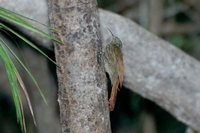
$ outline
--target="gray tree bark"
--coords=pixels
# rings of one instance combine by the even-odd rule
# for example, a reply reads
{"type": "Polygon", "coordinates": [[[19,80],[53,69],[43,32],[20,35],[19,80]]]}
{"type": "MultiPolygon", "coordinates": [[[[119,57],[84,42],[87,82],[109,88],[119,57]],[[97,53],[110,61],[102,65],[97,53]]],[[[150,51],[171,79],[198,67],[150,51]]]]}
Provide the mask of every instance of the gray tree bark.
{"type": "Polygon", "coordinates": [[[104,18],[101,25],[106,25],[109,27],[113,27],[112,31],[119,36],[124,44],[124,48],[125,72],[125,80],[124,85],[128,88],[141,95],[146,98],[150,99],[165,109],[172,114],[179,120],[185,123],[200,132],[200,101],[199,103],[200,95],[200,79],[198,73],[200,73],[200,63],[196,60],[170,44],[162,40],[143,29],[139,27],[128,19],[124,19],[117,15],[103,11],[102,10],[101,18],[104,18]]]}
{"type": "Polygon", "coordinates": [[[125,69],[125,79],[124,86],[148,99],[152,100],[160,106],[165,109],[178,119],[198,131],[200,131],[200,101],[199,103],[200,95],[200,88],[199,90],[200,82],[200,63],[195,59],[189,56],[180,50],[176,48],[170,44],[158,38],[131,21],[120,16],[106,11],[100,10],[100,21],[102,26],[103,40],[104,45],[106,44],[105,41],[109,34],[105,28],[105,27],[109,27],[115,35],[119,36],[124,44],[123,51],[124,51],[125,69]]]}
{"type": "Polygon", "coordinates": [[[49,0],[48,3],[49,12],[50,24],[52,28],[57,29],[58,33],[53,33],[56,37],[60,39],[64,44],[55,44],[55,51],[56,61],[60,67],[57,69],[58,85],[59,89],[58,96],[59,96],[58,100],[60,108],[60,117],[61,129],[62,133],[108,133],[111,131],[110,126],[109,112],[108,105],[108,99],[106,85],[106,78],[103,65],[104,66],[102,58],[102,45],[100,29],[100,24],[99,20],[96,0],[49,0]]]}

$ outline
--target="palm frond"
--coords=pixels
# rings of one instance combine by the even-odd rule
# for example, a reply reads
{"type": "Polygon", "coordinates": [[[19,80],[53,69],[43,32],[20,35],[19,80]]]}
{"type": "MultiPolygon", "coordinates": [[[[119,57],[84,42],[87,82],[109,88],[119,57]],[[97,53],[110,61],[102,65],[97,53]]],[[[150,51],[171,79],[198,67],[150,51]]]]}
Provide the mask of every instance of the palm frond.
{"type": "Polygon", "coordinates": [[[11,48],[7,45],[5,44],[7,43],[4,43],[7,48],[10,52],[20,64],[28,74],[32,80],[33,82],[36,86],[37,87],[39,92],[43,99],[46,104],[47,104],[47,101],[42,91],[41,90],[41,89],[38,84],[36,80],[33,75],[32,75],[30,71],[18,57],[11,48]]]}
{"type": "Polygon", "coordinates": [[[0,24],[0,28],[2,28],[12,33],[18,37],[25,42],[27,43],[25,44],[27,44],[33,48],[41,54],[47,58],[53,63],[56,65],[57,65],[55,61],[54,62],[51,58],[47,57],[49,56],[47,55],[34,44],[30,41],[16,32],[7,26],[1,23],[0,24]]]}
{"type": "MultiPolygon", "coordinates": [[[[7,74],[11,90],[14,103],[16,108],[16,112],[17,120],[20,124],[22,131],[26,133],[26,128],[24,114],[22,102],[19,88],[21,88],[23,91],[27,100],[29,108],[33,118],[34,123],[36,124],[36,123],[33,111],[29,97],[28,92],[27,94],[26,88],[16,67],[13,61],[10,57],[10,53],[25,70],[28,74],[31,79],[36,86],[41,96],[47,105],[47,101],[40,88],[36,80],[29,70],[20,59],[14,52],[5,42],[4,40],[0,38],[0,58],[3,62],[6,69],[7,74]]],[[[63,42],[53,37],[41,30],[33,26],[28,22],[25,20],[28,20],[33,21],[42,25],[48,28],[49,27],[37,21],[21,15],[16,13],[0,7],[0,19],[2,19],[12,23],[19,26],[24,27],[24,28],[36,33],[46,38],[56,42],[60,44],[63,42]]],[[[54,61],[50,58],[40,49],[34,44],[26,38],[21,35],[11,28],[2,23],[0,23],[0,31],[4,31],[12,33],[14,35],[23,41],[31,47],[37,51],[57,66],[58,66],[55,61],[54,61]]],[[[54,29],[49,29],[54,32],[58,32],[54,29]]]]}
{"type": "MultiPolygon", "coordinates": [[[[48,39],[52,40],[56,42],[61,43],[60,40],[59,40],[45,32],[33,26],[25,20],[25,19],[33,21],[38,23],[48,28],[49,27],[45,25],[40,23],[40,22],[37,21],[21,15],[8,10],[4,8],[0,7],[0,18],[2,18],[17,25],[21,26],[25,28],[42,36],[48,39]]],[[[51,30],[56,31],[55,29],[51,29],[51,30]]]]}
{"type": "Polygon", "coordinates": [[[22,131],[26,132],[26,127],[25,122],[24,113],[22,105],[21,96],[19,90],[18,82],[16,74],[18,73],[16,68],[13,62],[9,56],[9,54],[8,54],[6,49],[5,48],[4,42],[3,42],[1,38],[0,41],[0,57],[2,60],[6,69],[7,74],[10,86],[12,91],[10,92],[12,92],[12,96],[14,100],[15,108],[16,106],[17,121],[19,122],[22,129],[22,131]]]}

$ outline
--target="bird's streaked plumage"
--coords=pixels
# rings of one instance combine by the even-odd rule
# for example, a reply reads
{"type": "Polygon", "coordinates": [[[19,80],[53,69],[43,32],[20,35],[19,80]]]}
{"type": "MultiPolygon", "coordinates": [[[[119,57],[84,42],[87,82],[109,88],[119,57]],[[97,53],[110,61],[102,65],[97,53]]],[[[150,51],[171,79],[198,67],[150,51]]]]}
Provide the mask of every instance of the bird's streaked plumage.
{"type": "Polygon", "coordinates": [[[104,51],[104,57],[105,69],[108,74],[111,81],[112,87],[111,95],[110,96],[109,103],[110,111],[113,111],[114,109],[117,95],[117,91],[122,87],[123,78],[124,74],[124,67],[123,58],[122,47],[122,43],[120,39],[112,34],[112,32],[111,31],[112,36],[112,40],[106,47],[104,51]]]}

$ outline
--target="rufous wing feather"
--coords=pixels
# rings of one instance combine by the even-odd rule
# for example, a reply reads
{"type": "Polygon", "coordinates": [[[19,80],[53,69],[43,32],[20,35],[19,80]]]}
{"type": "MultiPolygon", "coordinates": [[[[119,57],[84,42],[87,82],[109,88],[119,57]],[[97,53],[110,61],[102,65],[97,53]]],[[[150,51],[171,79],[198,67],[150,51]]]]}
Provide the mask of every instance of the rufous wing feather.
{"type": "Polygon", "coordinates": [[[124,78],[124,68],[123,57],[121,56],[122,57],[118,59],[117,64],[117,70],[119,78],[119,82],[120,88],[122,87],[122,83],[124,78]]]}
{"type": "Polygon", "coordinates": [[[110,111],[113,111],[114,110],[117,97],[117,93],[120,82],[119,78],[117,78],[114,82],[113,86],[112,87],[111,93],[109,101],[109,107],[110,111]]]}

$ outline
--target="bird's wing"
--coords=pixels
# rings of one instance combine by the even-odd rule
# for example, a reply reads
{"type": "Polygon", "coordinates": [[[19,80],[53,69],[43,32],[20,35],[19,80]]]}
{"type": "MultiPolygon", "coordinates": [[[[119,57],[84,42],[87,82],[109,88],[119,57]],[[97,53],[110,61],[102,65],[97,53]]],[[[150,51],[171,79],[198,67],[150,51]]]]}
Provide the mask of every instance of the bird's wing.
{"type": "Polygon", "coordinates": [[[121,89],[122,85],[122,84],[124,77],[124,65],[122,52],[120,51],[119,55],[120,54],[121,54],[118,59],[117,62],[117,70],[120,83],[119,84],[121,89]]]}
{"type": "Polygon", "coordinates": [[[119,85],[119,78],[117,78],[114,82],[112,88],[110,97],[109,102],[109,107],[110,111],[113,111],[114,110],[117,97],[117,93],[119,85]]]}

